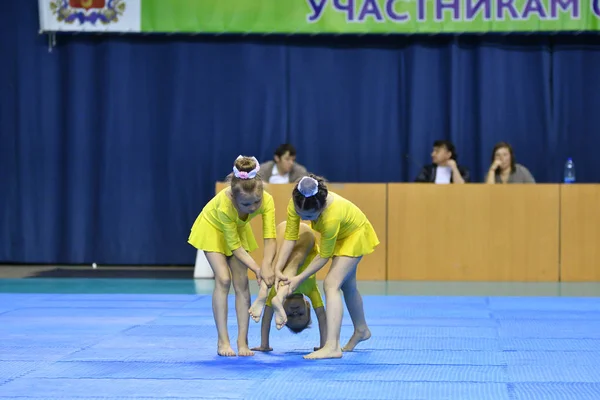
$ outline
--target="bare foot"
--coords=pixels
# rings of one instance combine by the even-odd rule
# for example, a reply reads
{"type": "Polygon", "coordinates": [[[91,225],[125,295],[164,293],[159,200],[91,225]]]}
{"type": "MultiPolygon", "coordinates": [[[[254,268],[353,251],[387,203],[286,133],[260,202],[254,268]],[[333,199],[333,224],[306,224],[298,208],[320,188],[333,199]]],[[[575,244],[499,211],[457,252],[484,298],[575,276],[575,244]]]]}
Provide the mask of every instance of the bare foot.
{"type": "Polygon", "coordinates": [[[283,311],[278,313],[276,309],[276,316],[275,320],[276,324],[276,328],[279,330],[283,328],[283,326],[285,326],[287,322],[287,316],[285,312],[283,311]]]}
{"type": "Polygon", "coordinates": [[[249,349],[247,345],[242,345],[244,346],[238,346],[238,355],[243,357],[254,356],[255,354],[254,352],[249,349]]]}
{"type": "Polygon", "coordinates": [[[255,322],[259,322],[268,296],[269,289],[265,282],[262,282],[259,291],[258,295],[254,302],[251,306],[249,310],[248,310],[251,317],[255,322]]]}
{"type": "Polygon", "coordinates": [[[275,316],[275,320],[277,329],[280,330],[287,322],[287,315],[283,306],[283,302],[287,297],[289,290],[289,286],[285,285],[285,286],[280,287],[278,292],[276,296],[272,300],[272,306],[274,310],[275,316]]]}
{"type": "Polygon", "coordinates": [[[232,357],[236,356],[236,354],[229,343],[219,343],[217,352],[219,356],[232,357]]]}
{"type": "Polygon", "coordinates": [[[259,296],[256,299],[249,310],[248,311],[250,315],[250,316],[255,322],[259,322],[267,299],[259,296]]]}
{"type": "Polygon", "coordinates": [[[357,344],[363,341],[367,340],[371,337],[371,333],[369,329],[367,328],[363,330],[355,330],[352,336],[348,342],[342,349],[342,351],[347,352],[353,351],[357,344]]]}
{"type": "Polygon", "coordinates": [[[261,346],[259,347],[255,347],[251,349],[252,351],[265,352],[270,352],[274,350],[269,346],[261,346]]]}
{"type": "Polygon", "coordinates": [[[339,347],[335,348],[325,346],[317,351],[314,352],[303,357],[305,359],[320,359],[341,358],[342,356],[342,351],[339,347]]]}

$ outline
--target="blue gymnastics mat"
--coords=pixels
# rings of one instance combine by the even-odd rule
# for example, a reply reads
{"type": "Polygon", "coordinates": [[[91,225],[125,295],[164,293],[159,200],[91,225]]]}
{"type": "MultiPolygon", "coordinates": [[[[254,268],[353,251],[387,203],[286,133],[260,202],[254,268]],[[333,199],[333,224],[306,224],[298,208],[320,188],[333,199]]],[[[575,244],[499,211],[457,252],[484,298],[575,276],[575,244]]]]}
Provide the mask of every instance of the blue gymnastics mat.
{"type": "MultiPolygon", "coordinates": [[[[124,294],[70,294],[0,293],[0,399],[50,400],[55,399],[332,399],[457,400],[600,399],[600,298],[364,296],[365,311],[373,336],[341,359],[312,361],[301,358],[319,343],[316,317],[312,328],[297,335],[273,327],[271,337],[272,353],[260,353],[248,358],[223,358],[216,355],[216,332],[212,316],[210,295],[124,294]]],[[[236,337],[234,298],[229,299],[229,329],[233,345],[236,337]]],[[[250,321],[250,346],[260,344],[260,325],[250,321]]],[[[342,344],[352,335],[351,321],[346,313],[342,330],[342,344]]]]}

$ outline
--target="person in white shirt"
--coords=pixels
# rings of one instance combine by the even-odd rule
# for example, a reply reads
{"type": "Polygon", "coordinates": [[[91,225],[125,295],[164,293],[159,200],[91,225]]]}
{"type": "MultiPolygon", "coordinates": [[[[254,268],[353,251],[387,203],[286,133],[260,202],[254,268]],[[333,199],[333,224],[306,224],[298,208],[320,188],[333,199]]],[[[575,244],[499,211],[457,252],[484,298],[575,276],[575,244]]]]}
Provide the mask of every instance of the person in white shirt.
{"type": "Polygon", "coordinates": [[[296,163],[296,150],[292,144],[281,144],[275,151],[273,160],[267,161],[261,164],[261,171],[258,173],[263,181],[274,184],[279,184],[294,183],[303,177],[309,175],[307,170],[303,165],[296,163]]]}
{"type": "Polygon", "coordinates": [[[432,164],[424,166],[415,180],[415,182],[423,183],[450,184],[452,183],[459,184],[470,182],[470,174],[468,169],[462,166],[457,163],[457,153],[454,144],[447,140],[436,140],[433,145],[433,150],[431,154],[432,160],[432,164]]]}

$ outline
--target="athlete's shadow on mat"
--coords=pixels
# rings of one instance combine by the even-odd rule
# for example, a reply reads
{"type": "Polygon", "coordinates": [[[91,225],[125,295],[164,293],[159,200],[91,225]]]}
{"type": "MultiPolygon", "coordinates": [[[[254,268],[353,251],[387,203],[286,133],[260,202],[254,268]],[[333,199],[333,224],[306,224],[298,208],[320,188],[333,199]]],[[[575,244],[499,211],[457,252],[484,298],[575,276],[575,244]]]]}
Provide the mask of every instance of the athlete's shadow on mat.
{"type": "Polygon", "coordinates": [[[259,353],[255,357],[223,357],[216,355],[212,360],[193,362],[194,365],[210,367],[213,368],[217,366],[220,368],[236,370],[241,366],[259,366],[266,369],[283,369],[281,368],[290,369],[298,367],[303,368],[308,364],[323,365],[333,365],[346,364],[344,365],[358,364],[369,370],[389,368],[389,365],[385,364],[364,363],[355,357],[364,356],[374,351],[367,349],[362,350],[356,350],[350,353],[344,354],[344,357],[335,359],[311,360],[307,360],[302,357],[311,351],[297,350],[282,352],[259,353]]]}
{"type": "Polygon", "coordinates": [[[265,362],[262,360],[256,360],[253,362],[235,360],[230,358],[226,361],[205,361],[192,364],[201,372],[205,368],[210,369],[211,373],[226,376],[239,374],[240,368],[252,367],[254,372],[258,374],[268,374],[280,371],[289,371],[293,374],[299,374],[304,375],[308,374],[313,375],[315,379],[321,379],[331,371],[337,371],[340,367],[345,366],[350,369],[345,373],[363,375],[367,373],[378,375],[389,373],[391,365],[354,363],[350,362],[343,363],[340,359],[321,360],[317,361],[313,360],[297,359],[283,359],[273,362],[265,362]]]}

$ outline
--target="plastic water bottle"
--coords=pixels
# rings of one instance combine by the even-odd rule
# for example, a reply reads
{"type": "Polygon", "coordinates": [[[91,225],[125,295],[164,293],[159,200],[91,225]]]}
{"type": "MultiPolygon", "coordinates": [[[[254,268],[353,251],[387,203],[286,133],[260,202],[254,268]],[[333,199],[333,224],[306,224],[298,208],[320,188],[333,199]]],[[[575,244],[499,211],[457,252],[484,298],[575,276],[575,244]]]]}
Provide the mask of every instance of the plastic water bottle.
{"type": "Polygon", "coordinates": [[[564,169],[564,183],[567,184],[575,183],[576,179],[575,170],[575,165],[572,159],[573,158],[568,158],[564,169]]]}

